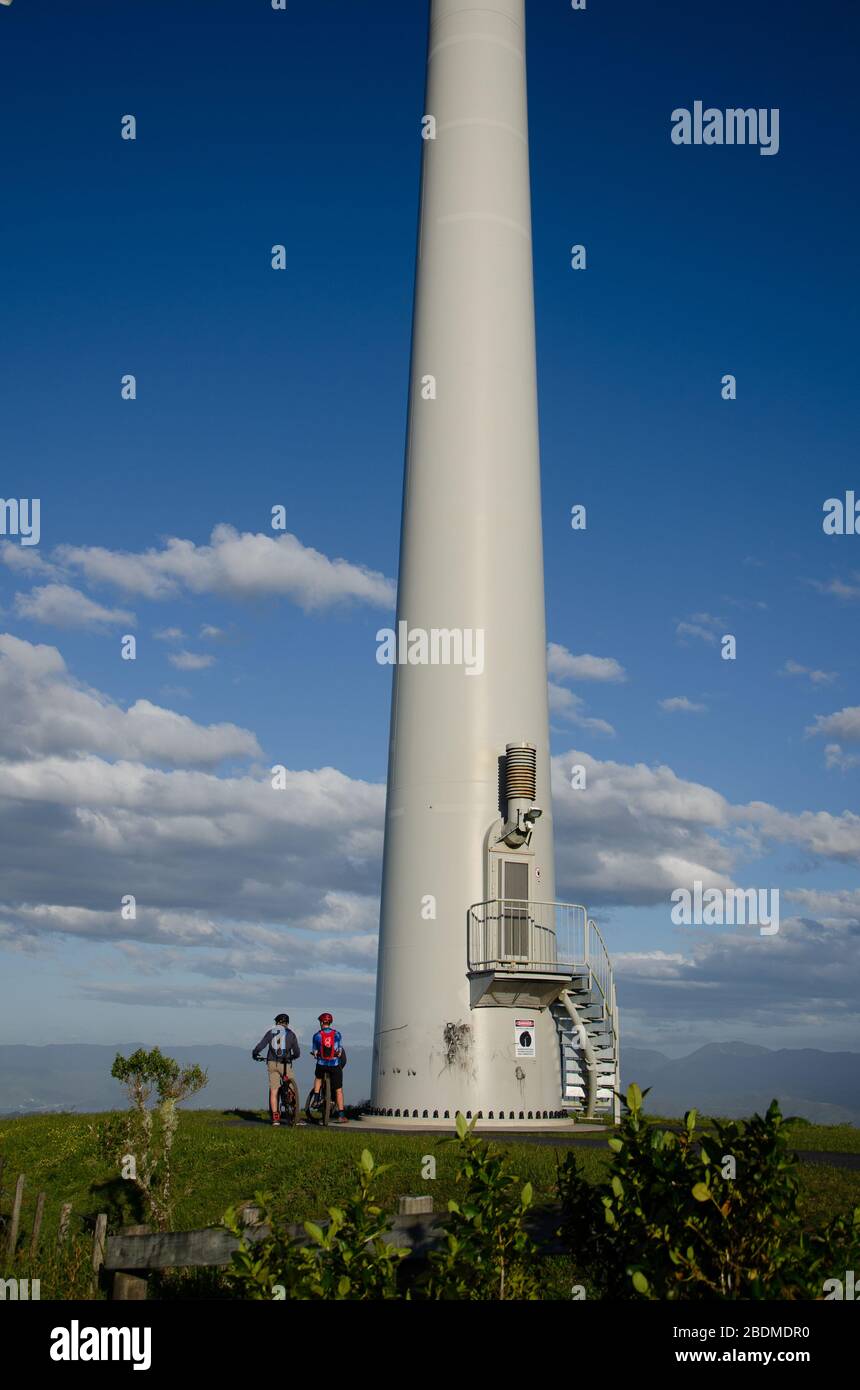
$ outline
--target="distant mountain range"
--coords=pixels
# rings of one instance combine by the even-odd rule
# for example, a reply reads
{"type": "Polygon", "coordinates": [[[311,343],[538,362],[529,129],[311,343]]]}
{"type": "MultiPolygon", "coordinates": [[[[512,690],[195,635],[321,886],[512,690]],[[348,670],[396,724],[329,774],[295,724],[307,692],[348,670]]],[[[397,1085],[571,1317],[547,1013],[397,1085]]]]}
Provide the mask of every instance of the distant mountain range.
{"type": "MultiPolygon", "coordinates": [[[[765,1109],[775,1095],[785,1114],[799,1115],[816,1122],[860,1124],[860,1053],[797,1049],[772,1050],[743,1042],[707,1045],[682,1058],[672,1059],[655,1050],[624,1046],[622,1041],[622,1087],[634,1082],[651,1089],[645,1106],[651,1113],[678,1116],[693,1106],[706,1115],[741,1116],[765,1109]]],[[[0,1114],[8,1115],[70,1110],[81,1112],[101,1111],[125,1106],[124,1090],[109,1074],[117,1051],[127,1055],[143,1043],[108,1046],[78,1044],[0,1045],[0,1114]]],[[[266,1092],[266,1068],[251,1061],[250,1050],[220,1045],[164,1047],[181,1064],[199,1063],[209,1072],[209,1085],[188,1104],[198,1109],[262,1108],[266,1092]]],[[[370,1047],[351,1046],[345,1077],[346,1102],[355,1103],[368,1098],[370,1090],[370,1047]]],[[[302,1097],[311,1084],[313,1060],[303,1056],[296,1067],[302,1097]]]]}
{"type": "Polygon", "coordinates": [[[815,1122],[860,1124],[860,1054],[851,1052],[827,1052],[815,1049],[789,1049],[773,1050],[739,1041],[705,1045],[683,1058],[671,1059],[657,1051],[624,1046],[622,1035],[621,1054],[622,1088],[633,1082],[651,1089],[646,1101],[646,1110],[658,1114],[678,1116],[694,1106],[703,1113],[735,1118],[764,1110],[774,1097],[778,1098],[784,1115],[797,1115],[815,1122]]]}
{"type": "MultiPolygon", "coordinates": [[[[139,1047],[152,1044],[137,1042],[112,1046],[78,1044],[22,1045],[0,1045],[0,1114],[27,1114],[71,1110],[83,1113],[121,1108],[126,1104],[124,1088],[109,1074],[118,1051],[127,1056],[139,1047]]],[[[209,1084],[188,1103],[189,1107],[211,1109],[260,1108],[267,1102],[267,1068],[251,1059],[250,1049],[219,1045],[190,1046],[166,1046],[162,1050],[183,1065],[197,1063],[209,1072],[209,1084]]],[[[349,1045],[345,1082],[346,1102],[355,1103],[369,1098],[370,1048],[349,1045]]],[[[295,1066],[302,1100],[313,1081],[313,1059],[304,1055],[295,1066]]]]}

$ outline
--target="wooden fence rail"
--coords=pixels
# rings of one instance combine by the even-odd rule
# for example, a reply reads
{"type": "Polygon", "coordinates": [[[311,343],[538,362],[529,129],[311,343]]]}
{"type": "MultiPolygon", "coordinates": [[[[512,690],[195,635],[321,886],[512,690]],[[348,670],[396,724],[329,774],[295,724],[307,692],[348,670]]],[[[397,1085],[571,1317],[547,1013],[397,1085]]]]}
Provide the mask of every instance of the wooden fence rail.
{"type": "MultiPolygon", "coordinates": [[[[106,1235],[107,1216],[103,1213],[96,1216],[93,1241],[91,1294],[95,1294],[102,1272],[112,1276],[112,1298],[122,1300],[144,1299],[147,1295],[147,1276],[157,1270],[229,1266],[240,1241],[221,1225],[184,1232],[154,1232],[145,1226],[128,1226],[115,1235],[106,1235]]],[[[424,1260],[430,1251],[442,1247],[445,1235],[442,1217],[433,1213],[431,1197],[399,1197],[398,1212],[382,1237],[385,1243],[408,1251],[407,1259],[424,1260]]],[[[530,1213],[525,1224],[542,1257],[567,1253],[557,1234],[561,1211],[549,1207],[530,1213]]],[[[22,1174],[17,1180],[6,1244],[7,1259],[16,1253],[25,1180],[22,1174]]],[[[270,1228],[259,1221],[259,1210],[248,1203],[241,1212],[247,1241],[258,1243],[270,1235],[270,1228]]],[[[38,1251],[46,1194],[38,1194],[29,1248],[31,1262],[38,1251]]],[[[67,1237],[72,1208],[68,1201],[61,1208],[57,1239],[61,1245],[67,1237]]],[[[303,1224],[288,1224],[282,1233],[303,1245],[310,1242],[303,1224]]]]}
{"type": "MultiPolygon", "coordinates": [[[[103,1267],[106,1272],[114,1274],[113,1298],[144,1298],[146,1274],[162,1269],[227,1266],[239,1244],[238,1238],[221,1226],[192,1231],[135,1233],[125,1231],[106,1239],[103,1267]]],[[[401,1210],[392,1220],[391,1229],[382,1236],[385,1243],[408,1250],[408,1259],[424,1259],[431,1250],[440,1248],[444,1241],[442,1218],[431,1211],[410,1212],[401,1210]]],[[[556,1235],[561,1211],[554,1209],[545,1209],[531,1214],[527,1227],[542,1256],[566,1254],[567,1250],[556,1235]]],[[[245,1236],[252,1244],[261,1241],[270,1234],[270,1228],[262,1224],[248,1225],[245,1236]]],[[[310,1242],[302,1224],[289,1224],[284,1229],[285,1234],[302,1243],[310,1242]]]]}

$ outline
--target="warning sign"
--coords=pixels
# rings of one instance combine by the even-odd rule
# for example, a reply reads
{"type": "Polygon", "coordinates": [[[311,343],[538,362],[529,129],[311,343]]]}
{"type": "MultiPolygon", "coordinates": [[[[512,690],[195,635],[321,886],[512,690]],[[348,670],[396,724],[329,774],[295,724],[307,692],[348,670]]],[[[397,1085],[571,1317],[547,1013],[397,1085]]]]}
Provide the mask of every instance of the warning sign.
{"type": "Polygon", "coordinates": [[[516,1019],[515,1024],[515,1056],[520,1057],[529,1057],[534,1058],[536,1054],[535,1045],[535,1019],[516,1019]]]}

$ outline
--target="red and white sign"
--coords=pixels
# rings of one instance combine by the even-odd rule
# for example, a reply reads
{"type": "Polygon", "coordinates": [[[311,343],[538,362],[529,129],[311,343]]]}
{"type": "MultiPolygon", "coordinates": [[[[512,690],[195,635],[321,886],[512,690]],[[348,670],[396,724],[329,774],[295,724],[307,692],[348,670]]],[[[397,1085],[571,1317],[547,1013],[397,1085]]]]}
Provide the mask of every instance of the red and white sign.
{"type": "Polygon", "coordinates": [[[515,1024],[515,1056],[520,1057],[534,1058],[536,1054],[535,1047],[535,1019],[516,1019],[515,1024]]]}

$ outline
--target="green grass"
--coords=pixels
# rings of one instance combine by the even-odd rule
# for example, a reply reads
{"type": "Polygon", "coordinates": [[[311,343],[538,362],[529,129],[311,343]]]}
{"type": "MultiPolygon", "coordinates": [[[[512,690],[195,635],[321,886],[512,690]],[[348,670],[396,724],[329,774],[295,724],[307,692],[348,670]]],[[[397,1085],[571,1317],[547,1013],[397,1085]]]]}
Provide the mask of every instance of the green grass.
{"type": "MultiPolygon", "coordinates": [[[[267,1124],[238,1126],[220,1112],[184,1111],[174,1147],[173,1168],[177,1175],[174,1229],[193,1229],[218,1222],[229,1204],[252,1198],[258,1189],[273,1193],[277,1203],[297,1221],[322,1214],[325,1207],[351,1190],[355,1166],[363,1147],[369,1147],[378,1163],[392,1165],[380,1180],[380,1198],[394,1206],[399,1195],[432,1193],[438,1210],[454,1195],[455,1147],[434,1134],[407,1135],[354,1131],[327,1132],[309,1128],[272,1130],[267,1124]],[[422,1167],[428,1154],[436,1161],[436,1180],[422,1179],[422,1167]]],[[[0,1153],[6,1160],[1,1207],[7,1211],[15,1178],[21,1171],[26,1174],[25,1217],[39,1190],[46,1190],[45,1229],[56,1229],[62,1202],[72,1201],[78,1220],[107,1210],[119,1225],[120,1210],[111,1211],[110,1186],[116,1186],[116,1169],[97,1155],[98,1116],[26,1117],[0,1123],[0,1153]]],[[[513,1142],[499,1146],[516,1153],[516,1170],[523,1181],[532,1181],[538,1202],[554,1199],[557,1149],[513,1142]]],[[[587,1148],[581,1152],[587,1175],[596,1177],[606,1166],[608,1152],[587,1148]]]]}
{"type": "Polygon", "coordinates": [[[860,1170],[841,1169],[822,1164],[802,1164],[798,1171],[800,1187],[800,1210],[807,1225],[813,1227],[826,1224],[832,1217],[841,1213],[848,1213],[860,1204],[860,1170]]]}
{"type": "MultiPolygon", "coordinates": [[[[793,1120],[793,1123],[786,1123],[785,1132],[790,1144],[801,1154],[805,1151],[816,1151],[822,1154],[860,1154],[860,1129],[855,1125],[813,1125],[807,1120],[793,1120]]],[[[670,1115],[646,1115],[648,1125],[669,1125],[677,1129],[682,1126],[682,1120],[670,1115]]],[[[696,1130],[713,1130],[714,1120],[699,1112],[696,1119],[696,1130]]],[[[716,1119],[725,1119],[723,1115],[716,1119]]]]}
{"type": "MultiPolygon", "coordinates": [[[[184,1111],[175,1144],[173,1167],[177,1177],[174,1228],[190,1229],[218,1223],[227,1205],[251,1198],[257,1189],[272,1192],[278,1205],[299,1221],[315,1216],[350,1189],[354,1166],[363,1147],[369,1147],[378,1163],[392,1165],[380,1180],[380,1197],[394,1207],[399,1194],[431,1192],[439,1210],[454,1193],[455,1148],[435,1134],[407,1135],[357,1129],[330,1133],[310,1128],[273,1130],[266,1125],[237,1125],[221,1112],[184,1111]],[[422,1167],[428,1154],[436,1161],[436,1180],[422,1178],[422,1167]]],[[[71,1200],[77,1225],[105,1210],[117,1226],[124,1212],[112,1195],[117,1186],[115,1168],[99,1156],[96,1138],[100,1116],[54,1115],[0,1121],[0,1153],[6,1160],[0,1209],[8,1211],[13,1183],[21,1171],[26,1175],[24,1227],[38,1191],[47,1193],[44,1230],[55,1231],[62,1203],[71,1200]]],[[[805,1202],[813,1219],[824,1218],[831,1203],[848,1206],[860,1199],[860,1170],[835,1169],[822,1165],[802,1165],[800,1170],[805,1202]]],[[[538,1203],[554,1199],[556,1163],[565,1150],[517,1141],[494,1141],[514,1156],[517,1175],[533,1184],[538,1203]]],[[[799,1126],[790,1131],[797,1148],[837,1152],[856,1152],[858,1132],[845,1126],[799,1126]]],[[[597,1180],[608,1168],[609,1150],[582,1146],[576,1149],[588,1180],[597,1180]]]]}
{"type": "Polygon", "coordinates": [[[800,1121],[786,1127],[790,1143],[799,1151],[843,1152],[860,1153],[860,1129],[847,1124],[830,1126],[813,1124],[800,1121]]]}
{"type": "MultiPolygon", "coordinates": [[[[802,1119],[786,1125],[786,1133],[791,1145],[799,1151],[841,1152],[860,1153],[860,1128],[848,1124],[834,1125],[813,1124],[802,1119]]],[[[677,1126],[682,1123],[678,1118],[648,1115],[649,1122],[653,1124],[677,1126]]],[[[697,1119],[697,1128],[704,1130],[712,1129],[713,1125],[709,1118],[699,1115],[697,1119]]]]}

